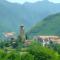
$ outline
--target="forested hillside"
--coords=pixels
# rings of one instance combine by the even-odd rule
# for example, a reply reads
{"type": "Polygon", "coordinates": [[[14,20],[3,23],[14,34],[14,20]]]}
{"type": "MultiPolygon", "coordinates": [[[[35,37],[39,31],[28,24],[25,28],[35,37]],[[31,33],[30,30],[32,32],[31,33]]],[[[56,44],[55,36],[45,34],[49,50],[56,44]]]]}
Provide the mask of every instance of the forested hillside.
{"type": "Polygon", "coordinates": [[[60,13],[53,15],[51,15],[49,16],[44,19],[38,23],[30,30],[29,34],[32,35],[60,35],[60,13]]]}

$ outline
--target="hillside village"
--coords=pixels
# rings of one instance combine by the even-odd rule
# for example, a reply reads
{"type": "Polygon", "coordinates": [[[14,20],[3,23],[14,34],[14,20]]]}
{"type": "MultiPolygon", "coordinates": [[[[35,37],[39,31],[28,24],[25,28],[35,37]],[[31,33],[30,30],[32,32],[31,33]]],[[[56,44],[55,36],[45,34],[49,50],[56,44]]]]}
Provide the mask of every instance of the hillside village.
{"type": "Polygon", "coordinates": [[[55,0],[56,2],[51,1],[53,0],[38,0],[40,1],[36,0],[0,0],[0,60],[60,60],[60,2],[57,1],[59,0],[55,0]]]}
{"type": "MultiPolygon", "coordinates": [[[[39,44],[39,42],[44,46],[48,45],[47,46],[51,43],[49,42],[53,42],[59,44],[60,44],[60,37],[58,36],[45,36],[37,35],[32,37],[34,38],[28,39],[25,33],[24,25],[21,25],[20,28],[18,38],[14,32],[8,32],[4,33],[6,45],[9,45],[6,47],[12,47],[12,45],[15,49],[16,48],[18,43],[22,43],[23,45],[23,46],[27,47],[27,46],[31,45],[32,41],[38,42],[39,44]]],[[[0,45],[0,47],[1,47],[1,46],[0,45]]]]}
{"type": "Polygon", "coordinates": [[[3,60],[4,57],[4,60],[59,60],[60,58],[60,37],[58,36],[54,36],[50,35],[52,36],[48,36],[44,35],[46,36],[40,35],[36,35],[34,36],[30,39],[28,38],[26,32],[25,34],[25,30],[24,25],[21,25],[20,27],[18,36],[17,37],[15,32],[5,32],[3,35],[5,36],[4,40],[0,40],[0,51],[1,59],[3,60]]]}

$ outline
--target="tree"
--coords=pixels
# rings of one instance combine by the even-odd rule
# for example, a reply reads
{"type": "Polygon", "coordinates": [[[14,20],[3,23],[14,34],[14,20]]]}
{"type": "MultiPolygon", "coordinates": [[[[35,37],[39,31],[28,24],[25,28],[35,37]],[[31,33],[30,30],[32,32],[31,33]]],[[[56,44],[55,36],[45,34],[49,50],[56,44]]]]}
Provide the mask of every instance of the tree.
{"type": "Polygon", "coordinates": [[[59,56],[58,58],[59,54],[53,50],[42,46],[37,44],[32,44],[29,49],[30,54],[34,55],[34,60],[58,60],[59,56]]]}
{"type": "Polygon", "coordinates": [[[26,53],[21,55],[21,60],[34,60],[34,56],[32,54],[26,53]]]}

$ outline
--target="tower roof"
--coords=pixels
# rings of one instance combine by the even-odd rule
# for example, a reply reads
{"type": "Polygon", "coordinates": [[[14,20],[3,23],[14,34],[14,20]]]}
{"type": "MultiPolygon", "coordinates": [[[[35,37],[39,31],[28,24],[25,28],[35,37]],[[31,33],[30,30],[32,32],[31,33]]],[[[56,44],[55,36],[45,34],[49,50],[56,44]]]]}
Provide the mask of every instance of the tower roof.
{"type": "Polygon", "coordinates": [[[22,25],[21,23],[20,27],[24,27],[23,23],[22,25]]]}

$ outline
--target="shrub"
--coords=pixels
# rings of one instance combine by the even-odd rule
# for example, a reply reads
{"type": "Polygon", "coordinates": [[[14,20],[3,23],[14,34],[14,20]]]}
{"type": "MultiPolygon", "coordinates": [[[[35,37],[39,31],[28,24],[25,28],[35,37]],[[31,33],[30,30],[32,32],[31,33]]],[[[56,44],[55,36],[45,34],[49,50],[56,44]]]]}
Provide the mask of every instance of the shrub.
{"type": "Polygon", "coordinates": [[[30,54],[34,55],[34,60],[58,60],[58,55],[59,57],[58,53],[52,50],[42,46],[35,44],[37,45],[34,44],[30,46],[29,50],[30,54]]]}

